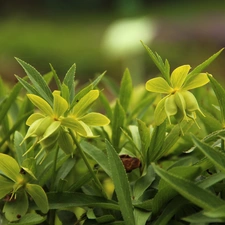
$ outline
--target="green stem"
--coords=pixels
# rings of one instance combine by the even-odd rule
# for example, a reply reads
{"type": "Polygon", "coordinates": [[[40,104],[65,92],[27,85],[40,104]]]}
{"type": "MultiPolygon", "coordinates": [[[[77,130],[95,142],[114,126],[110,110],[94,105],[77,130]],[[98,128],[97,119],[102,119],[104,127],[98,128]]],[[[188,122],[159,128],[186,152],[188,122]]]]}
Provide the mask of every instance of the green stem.
{"type": "Polygon", "coordinates": [[[59,149],[59,146],[57,146],[54,159],[53,163],[52,174],[52,179],[51,186],[50,190],[53,191],[54,191],[54,185],[56,174],[57,161],[59,149]]]}
{"type": "Polygon", "coordinates": [[[224,141],[221,137],[221,150],[225,151],[224,150],[225,146],[224,145],[224,141]]]}
{"type": "Polygon", "coordinates": [[[80,144],[77,140],[73,132],[70,129],[70,133],[73,140],[77,147],[77,149],[84,162],[88,169],[90,173],[91,174],[93,179],[97,185],[104,197],[107,198],[107,197],[106,193],[105,193],[101,183],[97,177],[95,173],[90,165],[88,160],[82,149],[82,148],[80,144]]]}

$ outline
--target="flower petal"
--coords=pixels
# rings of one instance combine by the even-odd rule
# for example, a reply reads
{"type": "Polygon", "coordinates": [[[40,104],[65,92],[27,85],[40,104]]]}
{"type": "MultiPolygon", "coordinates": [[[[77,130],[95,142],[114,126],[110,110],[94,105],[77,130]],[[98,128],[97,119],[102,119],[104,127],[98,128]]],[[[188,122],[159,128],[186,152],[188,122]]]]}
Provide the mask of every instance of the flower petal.
{"type": "Polygon", "coordinates": [[[184,65],[179,67],[178,67],[172,72],[171,77],[171,83],[173,88],[176,89],[180,89],[182,86],[186,78],[188,73],[191,68],[190,65],[184,65]]]}
{"type": "Polygon", "coordinates": [[[186,103],[184,99],[184,98],[180,92],[177,92],[173,95],[175,95],[175,101],[177,106],[181,111],[184,117],[186,117],[186,110],[185,112],[186,108],[186,103]]]}
{"type": "Polygon", "coordinates": [[[80,117],[85,114],[85,113],[90,107],[93,103],[99,96],[99,91],[97,90],[92,90],[90,91],[84,96],[80,99],[78,103],[74,106],[73,111],[73,116],[80,117]]]}
{"type": "Polygon", "coordinates": [[[200,87],[208,83],[209,81],[209,79],[206,73],[198,73],[200,74],[196,74],[193,78],[192,76],[189,80],[187,75],[187,79],[182,89],[183,90],[189,90],[200,87]]]}
{"type": "Polygon", "coordinates": [[[170,116],[172,116],[176,114],[178,110],[177,111],[177,106],[175,102],[175,96],[173,95],[169,96],[165,101],[165,110],[168,117],[170,123],[171,123],[170,118],[170,116]]]}
{"type": "Polygon", "coordinates": [[[90,126],[104,126],[109,124],[110,122],[110,120],[105,116],[99,113],[91,112],[93,113],[88,113],[88,114],[80,118],[79,117],[79,122],[81,119],[81,121],[90,126]]]}
{"type": "Polygon", "coordinates": [[[53,94],[54,98],[53,109],[55,116],[58,118],[64,114],[68,108],[68,104],[66,100],[62,97],[60,95],[60,91],[54,91],[53,94]]]}
{"type": "Polygon", "coordinates": [[[146,82],[146,90],[150,91],[151,92],[159,93],[163,93],[167,94],[171,92],[173,90],[169,85],[166,80],[161,77],[159,77],[151,79],[146,82]]]}
{"type": "Polygon", "coordinates": [[[36,95],[32,94],[27,94],[27,95],[30,100],[43,114],[51,116],[53,115],[53,111],[49,104],[42,98],[36,95]]]}
{"type": "Polygon", "coordinates": [[[165,102],[168,97],[167,95],[166,97],[165,97],[158,102],[160,103],[158,103],[154,112],[154,114],[155,122],[157,126],[163,123],[167,116],[165,109],[165,102]]]}
{"type": "Polygon", "coordinates": [[[58,121],[54,121],[54,123],[53,121],[49,127],[48,125],[48,127],[43,135],[43,138],[38,142],[41,142],[52,135],[57,131],[61,124],[62,123],[58,121]]]}
{"type": "Polygon", "coordinates": [[[44,118],[44,115],[43,115],[39,113],[32,113],[34,114],[30,115],[26,122],[26,125],[30,126],[36,121],[40,119],[44,118]]]}
{"type": "Polygon", "coordinates": [[[89,126],[81,121],[79,121],[81,125],[82,125],[86,132],[85,138],[86,137],[90,138],[97,137],[99,136],[94,136],[89,126]]]}
{"type": "Polygon", "coordinates": [[[61,125],[71,129],[75,132],[76,132],[82,135],[82,136],[86,136],[87,135],[86,131],[81,124],[77,119],[71,116],[72,117],[67,117],[62,119],[61,121],[61,125]]]}
{"type": "Polygon", "coordinates": [[[10,179],[15,182],[16,182],[18,177],[21,175],[20,172],[20,168],[18,164],[15,159],[8,155],[1,153],[0,154],[0,170],[2,174],[3,174],[10,179]]]}
{"type": "Polygon", "coordinates": [[[4,198],[7,194],[11,193],[11,192],[13,189],[14,182],[2,176],[0,176],[0,199],[4,198]]]}

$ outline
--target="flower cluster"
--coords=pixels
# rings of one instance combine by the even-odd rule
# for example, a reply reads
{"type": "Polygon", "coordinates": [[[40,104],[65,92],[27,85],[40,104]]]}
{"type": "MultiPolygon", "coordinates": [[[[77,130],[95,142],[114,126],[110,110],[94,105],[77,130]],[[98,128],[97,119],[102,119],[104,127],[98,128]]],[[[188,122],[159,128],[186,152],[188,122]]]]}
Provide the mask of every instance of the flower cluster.
{"type": "Polygon", "coordinates": [[[93,112],[87,113],[90,107],[93,103],[99,96],[99,90],[91,90],[78,101],[72,109],[69,109],[69,105],[67,101],[60,95],[60,91],[53,91],[53,108],[42,98],[36,95],[32,94],[27,95],[30,100],[40,111],[40,113],[33,113],[27,120],[26,124],[30,126],[24,140],[30,137],[37,137],[37,142],[41,144],[43,150],[50,150],[54,148],[57,144],[65,153],[69,154],[73,152],[74,147],[74,143],[70,134],[69,130],[75,134],[80,136],[87,137],[94,137],[94,136],[89,126],[103,126],[109,124],[109,119],[102,114],[93,112]]]}
{"type": "Polygon", "coordinates": [[[195,97],[189,90],[202,86],[208,83],[209,81],[208,77],[206,73],[199,73],[194,76],[189,76],[188,74],[191,68],[190,65],[184,65],[175,69],[172,73],[170,79],[170,83],[161,77],[151,79],[147,81],[146,85],[146,89],[151,92],[166,94],[166,96],[160,100],[156,107],[155,112],[155,119],[156,125],[160,125],[167,117],[171,124],[170,117],[175,116],[179,121],[185,119],[191,119],[195,121],[196,117],[196,110],[200,112],[200,113],[204,115],[200,109],[197,101],[195,97]]]}

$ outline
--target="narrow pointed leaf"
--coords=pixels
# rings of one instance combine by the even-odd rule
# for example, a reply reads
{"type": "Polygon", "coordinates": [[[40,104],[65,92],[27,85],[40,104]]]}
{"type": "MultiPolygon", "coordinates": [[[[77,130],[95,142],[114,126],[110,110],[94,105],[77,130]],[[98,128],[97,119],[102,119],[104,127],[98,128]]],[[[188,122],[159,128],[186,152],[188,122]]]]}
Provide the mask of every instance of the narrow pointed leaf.
{"type": "Polygon", "coordinates": [[[149,160],[148,163],[155,161],[155,160],[159,158],[156,156],[158,156],[163,145],[166,134],[166,122],[165,122],[160,125],[155,127],[153,131],[153,133],[151,139],[150,146],[148,150],[148,152],[147,159],[149,160]]]}
{"type": "Polygon", "coordinates": [[[126,115],[125,117],[125,112],[119,101],[119,99],[116,103],[113,114],[112,127],[112,142],[114,147],[118,148],[119,146],[121,134],[122,133],[121,128],[123,128],[123,126],[125,121],[126,115]]]}
{"type": "Polygon", "coordinates": [[[34,67],[29,64],[25,62],[20,59],[16,58],[16,59],[18,62],[23,68],[27,75],[31,81],[35,88],[44,99],[51,105],[52,105],[53,97],[50,89],[42,76],[34,67]]]}
{"type": "Polygon", "coordinates": [[[224,174],[225,172],[225,153],[216,149],[217,148],[213,148],[207,144],[202,142],[196,138],[196,137],[192,135],[192,139],[194,143],[202,153],[210,159],[214,165],[220,169],[224,174]]]}
{"type": "Polygon", "coordinates": [[[146,89],[151,92],[160,93],[168,94],[174,90],[169,86],[169,85],[166,80],[161,77],[155,77],[157,78],[153,78],[147,81],[146,85],[146,89]]]}
{"type": "Polygon", "coordinates": [[[119,96],[120,102],[124,109],[126,111],[129,105],[130,99],[131,99],[132,89],[132,81],[129,70],[127,69],[126,69],[123,75],[123,76],[120,87],[120,91],[119,96]]]}
{"type": "Polygon", "coordinates": [[[90,144],[90,143],[83,141],[81,142],[81,146],[84,152],[86,153],[95,160],[104,171],[109,175],[110,175],[110,170],[109,165],[107,161],[107,155],[100,149],[95,146],[90,144]]]}
{"type": "Polygon", "coordinates": [[[77,103],[78,101],[79,103],[79,100],[92,90],[96,87],[101,80],[105,74],[107,72],[105,72],[103,73],[96,78],[93,82],[79,91],[75,96],[71,104],[71,108],[73,108],[77,103]]]}
{"type": "Polygon", "coordinates": [[[201,188],[194,183],[186,179],[180,177],[164,170],[155,165],[153,165],[153,167],[156,173],[164,180],[175,190],[190,201],[196,205],[202,208],[207,210],[211,210],[216,207],[220,206],[225,205],[225,201],[221,200],[221,199],[214,195],[209,191],[202,188],[201,188]]]}
{"type": "Polygon", "coordinates": [[[1,125],[3,120],[7,114],[9,109],[13,104],[13,103],[17,98],[20,91],[22,87],[19,83],[15,85],[11,91],[11,92],[8,98],[5,99],[0,105],[0,123],[1,125]]]}
{"type": "Polygon", "coordinates": [[[48,200],[46,194],[42,188],[41,186],[34,184],[27,184],[26,186],[26,190],[27,192],[31,197],[34,201],[38,207],[43,213],[47,213],[49,209],[48,202],[48,200]]]}
{"type": "Polygon", "coordinates": [[[153,52],[149,47],[142,42],[141,42],[144,47],[148,53],[150,57],[155,64],[158,68],[162,74],[163,78],[164,77],[168,83],[169,81],[168,66],[167,64],[166,67],[163,63],[161,58],[158,57],[160,56],[156,53],[155,55],[153,52]]]}
{"type": "Polygon", "coordinates": [[[198,74],[199,73],[214,61],[220,54],[223,50],[223,48],[209,58],[199,65],[189,73],[188,78],[189,79],[191,79],[192,75],[198,74]]]}
{"type": "Polygon", "coordinates": [[[74,83],[76,68],[76,64],[73,64],[69,70],[67,72],[63,81],[63,85],[64,84],[68,87],[70,95],[70,98],[69,99],[71,103],[73,99],[75,94],[75,83],[74,83]]]}
{"type": "Polygon", "coordinates": [[[116,151],[108,141],[106,141],[106,146],[108,157],[108,162],[110,167],[111,173],[111,177],[115,186],[115,189],[119,203],[121,212],[126,225],[135,225],[134,219],[133,208],[131,200],[131,191],[126,172],[125,171],[123,164],[116,151]]]}
{"type": "Polygon", "coordinates": [[[209,79],[212,87],[214,91],[218,101],[221,113],[221,121],[224,126],[225,124],[225,90],[217,80],[211,76],[208,76],[209,79]]]}

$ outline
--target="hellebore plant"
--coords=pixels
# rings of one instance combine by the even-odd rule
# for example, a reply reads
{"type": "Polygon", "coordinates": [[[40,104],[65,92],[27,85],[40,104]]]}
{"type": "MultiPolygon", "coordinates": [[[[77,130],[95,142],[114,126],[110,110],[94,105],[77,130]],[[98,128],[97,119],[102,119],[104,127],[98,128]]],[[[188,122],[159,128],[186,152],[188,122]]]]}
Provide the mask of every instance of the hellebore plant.
{"type": "Polygon", "coordinates": [[[212,75],[202,72],[221,52],[221,50],[193,69],[188,65],[182,65],[171,73],[168,60],[163,61],[157,53],[153,53],[147,46],[143,44],[151,58],[160,71],[161,77],[151,79],[137,88],[133,87],[131,76],[127,68],[124,73],[119,88],[104,76],[103,82],[107,91],[114,90],[116,101],[111,104],[104,92],[98,90],[97,85],[102,80],[104,73],[82,88],[75,83],[75,63],[61,80],[51,66],[51,72],[42,76],[35,68],[18,58],[17,60],[28,76],[23,78],[16,76],[19,81],[8,94],[4,83],[0,78],[0,224],[38,225],[71,225],[80,224],[123,225],[200,224],[225,223],[225,209],[225,137],[225,91],[212,75]],[[26,98],[21,99],[19,94],[22,87],[26,89],[26,98]],[[53,92],[50,88],[49,83],[53,79],[57,87],[53,92]],[[201,133],[196,125],[196,112],[200,112],[198,116],[198,120],[201,133]],[[92,106],[98,99],[101,103],[93,110],[92,106]],[[196,99],[206,95],[208,98],[202,98],[200,106],[196,99]],[[194,96],[191,90],[202,87],[194,96]],[[159,102],[157,94],[164,95],[159,102]],[[207,82],[211,84],[207,88],[203,87],[207,82]]]}
{"type": "Polygon", "coordinates": [[[160,125],[167,117],[171,123],[170,117],[175,116],[179,121],[184,119],[186,120],[190,119],[195,120],[196,116],[195,110],[199,111],[203,115],[204,115],[200,109],[197,101],[195,97],[189,90],[191,90],[202,86],[208,83],[209,81],[207,73],[199,73],[194,76],[190,76],[188,74],[191,68],[189,65],[184,65],[175,69],[172,73],[170,78],[170,82],[167,82],[164,78],[160,77],[154,78],[147,81],[146,85],[146,89],[151,92],[166,94],[166,96],[160,100],[156,107],[154,115],[155,115],[155,121],[156,125],[160,125]]]}

